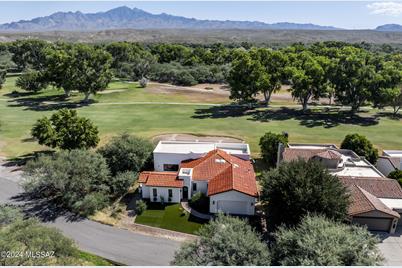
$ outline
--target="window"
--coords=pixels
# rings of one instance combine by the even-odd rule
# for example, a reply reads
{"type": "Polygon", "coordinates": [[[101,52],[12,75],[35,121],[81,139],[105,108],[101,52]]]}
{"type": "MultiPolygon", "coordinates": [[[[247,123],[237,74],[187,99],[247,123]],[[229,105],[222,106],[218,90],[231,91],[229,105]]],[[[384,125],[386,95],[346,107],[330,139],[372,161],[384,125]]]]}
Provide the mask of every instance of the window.
{"type": "Polygon", "coordinates": [[[173,192],[172,194],[172,189],[168,189],[168,197],[171,198],[172,198],[173,192]]]}
{"type": "Polygon", "coordinates": [[[179,165],[175,164],[164,164],[163,167],[164,171],[178,171],[179,167],[179,165]]]}
{"type": "Polygon", "coordinates": [[[193,191],[197,191],[197,184],[195,183],[192,184],[192,189],[193,191]]]}
{"type": "Polygon", "coordinates": [[[153,188],[153,196],[156,197],[157,195],[157,189],[155,188],[153,188]]]}

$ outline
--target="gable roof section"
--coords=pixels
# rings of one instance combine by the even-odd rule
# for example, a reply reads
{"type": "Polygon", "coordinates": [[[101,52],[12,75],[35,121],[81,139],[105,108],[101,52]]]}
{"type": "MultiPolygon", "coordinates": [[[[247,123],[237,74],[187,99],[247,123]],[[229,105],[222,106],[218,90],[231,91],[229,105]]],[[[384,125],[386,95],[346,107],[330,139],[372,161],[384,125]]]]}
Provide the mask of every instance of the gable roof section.
{"type": "Polygon", "coordinates": [[[400,159],[395,157],[383,156],[379,156],[379,159],[384,159],[390,163],[394,169],[399,169],[400,163],[400,159]]]}
{"type": "Polygon", "coordinates": [[[380,178],[374,177],[376,178],[356,177],[340,177],[341,182],[347,187],[350,187],[354,185],[358,186],[373,195],[378,198],[387,198],[402,199],[402,188],[396,180],[385,178],[380,178]]]}
{"type": "Polygon", "coordinates": [[[373,211],[378,211],[389,215],[394,217],[401,218],[398,212],[394,211],[388,207],[375,196],[371,194],[359,186],[354,185],[349,188],[351,192],[351,204],[349,207],[349,214],[353,216],[357,216],[357,215],[373,211]]]}
{"type": "Polygon", "coordinates": [[[193,172],[192,179],[195,181],[199,180],[208,181],[208,195],[212,195],[233,190],[252,196],[257,196],[258,194],[255,177],[255,173],[252,164],[247,160],[243,160],[237,157],[230,155],[224,151],[219,149],[217,149],[210,152],[203,157],[198,159],[185,161],[181,162],[181,168],[192,168],[193,172]]]}
{"type": "Polygon", "coordinates": [[[295,148],[285,148],[283,152],[282,157],[283,161],[288,162],[297,160],[300,158],[306,160],[308,160],[312,158],[312,157],[325,152],[329,150],[327,149],[315,149],[295,148]]]}
{"type": "Polygon", "coordinates": [[[339,152],[332,150],[331,151],[330,149],[323,152],[318,153],[315,155],[321,158],[332,160],[339,160],[343,157],[342,156],[339,152]]]}
{"type": "Polygon", "coordinates": [[[168,187],[179,188],[183,187],[183,181],[178,179],[177,177],[178,173],[176,172],[154,172],[144,171],[146,172],[141,172],[139,176],[139,183],[143,183],[147,186],[162,187],[168,187]]]}

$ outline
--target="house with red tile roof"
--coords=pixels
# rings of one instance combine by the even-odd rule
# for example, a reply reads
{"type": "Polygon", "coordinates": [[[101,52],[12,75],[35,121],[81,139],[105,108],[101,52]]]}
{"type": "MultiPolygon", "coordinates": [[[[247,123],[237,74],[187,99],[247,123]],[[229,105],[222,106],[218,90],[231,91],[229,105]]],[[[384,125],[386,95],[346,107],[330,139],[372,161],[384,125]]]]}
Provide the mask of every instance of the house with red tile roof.
{"type": "Polygon", "coordinates": [[[366,225],[369,230],[382,231],[393,233],[398,225],[402,225],[402,220],[400,220],[402,213],[402,188],[396,180],[389,179],[369,162],[350,150],[339,149],[334,145],[300,144],[290,144],[286,147],[280,145],[278,151],[278,165],[283,161],[288,162],[303,159],[307,161],[312,160],[320,162],[332,174],[338,177],[350,194],[350,204],[348,212],[350,221],[356,224],[366,225]]]}
{"type": "MultiPolygon", "coordinates": [[[[209,209],[210,213],[215,213],[222,212],[230,214],[243,215],[254,215],[258,193],[256,181],[256,176],[252,165],[249,159],[231,153],[219,148],[215,148],[199,157],[182,160],[178,166],[177,171],[150,171],[142,172],[139,177],[139,181],[143,198],[148,199],[152,202],[164,202],[177,203],[184,199],[185,200],[189,199],[195,194],[200,192],[209,197],[209,209]]],[[[177,152],[173,150],[172,154],[175,155],[177,152]]],[[[170,159],[165,155],[165,159],[170,159]]],[[[167,165],[162,163],[162,167],[167,165]]]]}

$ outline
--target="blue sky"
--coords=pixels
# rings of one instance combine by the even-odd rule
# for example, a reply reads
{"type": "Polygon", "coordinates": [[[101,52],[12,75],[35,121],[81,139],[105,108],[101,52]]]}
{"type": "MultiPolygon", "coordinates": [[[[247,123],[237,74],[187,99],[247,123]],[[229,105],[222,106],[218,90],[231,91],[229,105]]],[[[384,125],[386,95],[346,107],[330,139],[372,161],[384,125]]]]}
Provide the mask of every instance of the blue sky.
{"type": "Polygon", "coordinates": [[[20,1],[0,1],[0,23],[4,23],[24,19],[30,19],[40,16],[45,16],[58,11],[70,11],[95,12],[104,11],[123,5],[140,8],[152,13],[165,13],[201,19],[240,20],[255,20],[269,23],[280,22],[313,23],[351,29],[374,28],[379,25],[390,23],[402,24],[402,1],[379,1],[375,2],[357,1],[270,1],[263,2],[239,1],[234,2],[226,1],[222,2],[212,1],[181,1],[177,2],[165,1],[142,1],[138,2],[126,1],[92,1],[88,2],[78,1],[53,1],[49,2],[35,1],[24,2],[20,1]]]}

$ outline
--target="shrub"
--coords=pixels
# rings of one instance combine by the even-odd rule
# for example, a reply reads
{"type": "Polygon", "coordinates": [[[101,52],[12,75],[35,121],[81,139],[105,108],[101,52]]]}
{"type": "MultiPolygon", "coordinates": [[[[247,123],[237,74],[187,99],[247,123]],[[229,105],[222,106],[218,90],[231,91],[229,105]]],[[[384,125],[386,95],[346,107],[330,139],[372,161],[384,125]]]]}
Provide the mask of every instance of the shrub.
{"type": "Polygon", "coordinates": [[[0,227],[4,225],[7,225],[12,223],[23,218],[23,215],[19,209],[13,206],[9,205],[0,205],[0,227]]]}
{"type": "Polygon", "coordinates": [[[48,83],[43,76],[39,72],[35,71],[30,71],[32,72],[25,73],[18,77],[16,81],[16,86],[24,90],[28,91],[37,92],[41,90],[46,89],[48,85],[48,83]]]}
{"type": "Polygon", "coordinates": [[[337,177],[332,175],[317,161],[310,161],[299,160],[282,164],[279,167],[268,172],[263,173],[260,183],[262,188],[261,199],[266,202],[266,212],[268,224],[270,229],[274,229],[278,226],[283,224],[289,226],[297,225],[304,216],[310,213],[315,213],[324,215],[331,219],[338,220],[344,220],[346,216],[349,203],[349,197],[345,188],[337,177]]]}
{"type": "Polygon", "coordinates": [[[115,137],[107,144],[103,147],[97,151],[105,158],[108,165],[113,175],[115,175],[120,172],[130,171],[133,172],[139,172],[147,163],[150,159],[153,151],[153,146],[148,140],[127,134],[123,134],[123,135],[115,137]]]}
{"type": "Polygon", "coordinates": [[[4,82],[5,82],[6,78],[7,71],[4,69],[0,68],[0,89],[1,89],[4,82]]]}
{"type": "Polygon", "coordinates": [[[54,252],[54,255],[50,257],[31,257],[27,254],[23,254],[17,258],[0,258],[0,266],[21,266],[67,265],[82,264],[77,259],[78,251],[72,240],[65,237],[59,230],[41,225],[37,220],[30,219],[28,220],[19,220],[7,226],[7,228],[0,228],[0,248],[1,252],[31,252],[34,254],[37,252],[54,252]]]}
{"type": "Polygon", "coordinates": [[[145,88],[147,86],[148,82],[149,82],[147,78],[144,77],[140,79],[139,82],[140,87],[145,88]]]}
{"type": "Polygon", "coordinates": [[[373,145],[365,136],[356,133],[352,134],[347,134],[341,144],[341,149],[348,149],[353,151],[360,156],[362,156],[366,158],[370,163],[375,164],[378,158],[378,151],[373,145]]]}
{"type": "Polygon", "coordinates": [[[112,177],[109,181],[109,185],[111,190],[111,194],[116,197],[120,197],[126,194],[129,188],[133,185],[136,178],[137,177],[135,173],[130,171],[125,171],[127,172],[122,172],[117,174],[117,175],[112,177]]]}
{"type": "Polygon", "coordinates": [[[391,174],[390,172],[388,176],[389,178],[397,180],[402,187],[402,170],[395,170],[391,172],[391,174]]]}
{"type": "Polygon", "coordinates": [[[200,192],[197,192],[197,193],[193,195],[189,203],[191,207],[200,212],[207,213],[209,212],[209,198],[204,194],[200,192]]]}
{"type": "Polygon", "coordinates": [[[104,207],[111,196],[110,179],[108,167],[103,157],[99,154],[93,152],[82,150],[73,150],[71,151],[61,151],[49,156],[40,156],[36,159],[28,162],[24,169],[24,177],[23,186],[27,193],[40,197],[46,197],[51,199],[76,213],[87,215],[91,214],[95,211],[104,207]]]}
{"type": "Polygon", "coordinates": [[[285,146],[287,146],[288,142],[288,135],[283,133],[284,134],[278,134],[270,132],[269,132],[260,138],[259,146],[260,144],[261,153],[263,160],[267,163],[269,168],[275,167],[277,163],[277,159],[279,143],[281,143],[285,146]]]}
{"type": "Polygon", "coordinates": [[[138,200],[137,202],[136,200],[136,206],[135,210],[137,215],[141,215],[147,208],[147,206],[146,202],[142,200],[138,200]]]}
{"type": "Polygon", "coordinates": [[[174,259],[171,264],[179,266],[266,266],[270,265],[270,254],[267,245],[261,241],[260,237],[247,222],[238,218],[224,216],[220,214],[217,218],[212,221],[208,224],[202,226],[198,233],[199,239],[183,244],[179,250],[175,254],[174,259]]]}
{"type": "Polygon", "coordinates": [[[382,259],[381,255],[377,247],[379,240],[371,235],[365,228],[347,225],[329,220],[321,216],[306,216],[297,227],[289,229],[280,226],[278,230],[274,235],[275,241],[273,248],[273,265],[296,266],[372,266],[381,265],[382,259]]]}

